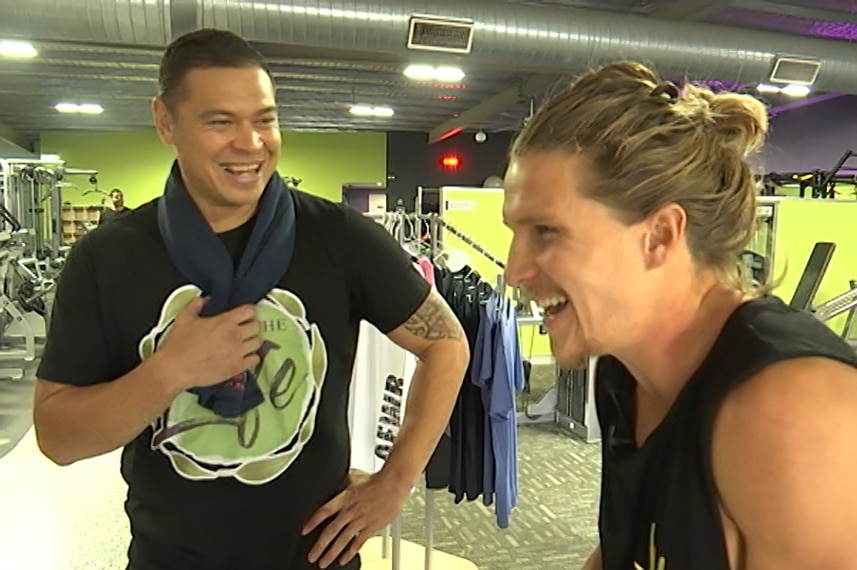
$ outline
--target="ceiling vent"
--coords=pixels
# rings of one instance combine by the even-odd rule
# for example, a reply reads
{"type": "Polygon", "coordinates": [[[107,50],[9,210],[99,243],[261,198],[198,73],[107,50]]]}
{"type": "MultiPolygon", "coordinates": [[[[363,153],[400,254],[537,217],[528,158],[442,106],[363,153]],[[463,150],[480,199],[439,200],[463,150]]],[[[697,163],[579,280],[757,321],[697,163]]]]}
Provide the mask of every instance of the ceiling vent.
{"type": "Polygon", "coordinates": [[[777,57],[771,74],[770,81],[774,83],[784,83],[796,85],[813,85],[821,68],[821,61],[802,58],[784,57],[777,57]]]}
{"type": "Polygon", "coordinates": [[[408,49],[451,53],[464,54],[470,54],[472,45],[474,24],[472,20],[443,18],[433,16],[415,15],[410,18],[408,41],[407,45],[408,49]]]}

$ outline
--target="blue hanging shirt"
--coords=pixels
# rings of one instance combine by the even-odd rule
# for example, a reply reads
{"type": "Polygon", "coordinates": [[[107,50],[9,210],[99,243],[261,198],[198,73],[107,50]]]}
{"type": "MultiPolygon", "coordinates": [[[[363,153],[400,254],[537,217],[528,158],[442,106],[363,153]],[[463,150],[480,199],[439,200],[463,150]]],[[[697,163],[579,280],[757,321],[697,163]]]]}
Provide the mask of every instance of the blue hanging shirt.
{"type": "MultiPolygon", "coordinates": [[[[479,373],[474,380],[482,389],[486,415],[486,434],[490,434],[490,443],[486,441],[485,465],[486,483],[484,491],[493,492],[498,527],[509,528],[511,512],[517,504],[517,435],[516,392],[524,389],[524,373],[518,338],[517,316],[512,302],[495,293],[489,300],[486,310],[485,328],[481,339],[482,343],[479,358],[479,373]]],[[[486,495],[486,505],[491,503],[486,495]]]]}

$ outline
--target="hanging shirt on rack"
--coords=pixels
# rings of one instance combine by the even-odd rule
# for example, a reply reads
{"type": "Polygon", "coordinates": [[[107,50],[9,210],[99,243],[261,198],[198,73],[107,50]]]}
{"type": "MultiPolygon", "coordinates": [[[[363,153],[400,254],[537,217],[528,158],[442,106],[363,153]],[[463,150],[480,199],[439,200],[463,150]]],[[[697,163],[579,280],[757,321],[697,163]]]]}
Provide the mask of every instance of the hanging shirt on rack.
{"type": "Polygon", "coordinates": [[[489,505],[493,494],[497,523],[500,528],[508,528],[511,511],[517,504],[517,437],[516,392],[524,389],[524,373],[518,338],[516,311],[512,302],[500,292],[492,295],[487,304],[484,325],[480,332],[473,381],[482,389],[482,400],[486,410],[486,443],[484,457],[483,495],[485,504],[489,505]]]}
{"type": "MultiPolygon", "coordinates": [[[[397,345],[375,327],[364,320],[360,325],[357,348],[355,353],[348,411],[348,418],[351,437],[351,468],[374,474],[382,468],[392,448],[404,418],[408,393],[417,362],[416,357],[397,345]]],[[[430,284],[434,282],[434,269],[432,265],[416,262],[415,267],[430,284]]]]}
{"type": "Polygon", "coordinates": [[[473,373],[471,379],[473,383],[480,391],[480,398],[486,413],[484,415],[484,429],[482,493],[484,506],[489,506],[494,504],[496,467],[490,412],[490,388],[493,377],[494,339],[496,334],[499,317],[498,296],[492,293],[487,301],[476,339],[475,349],[472,355],[472,361],[473,373]]]}
{"type": "MultiPolygon", "coordinates": [[[[450,420],[448,437],[444,436],[435,451],[426,470],[427,487],[431,489],[447,488],[454,496],[456,502],[477,500],[482,493],[483,479],[483,450],[485,439],[484,409],[480,389],[472,382],[473,364],[472,358],[450,420]]],[[[435,268],[435,281],[437,289],[447,302],[463,326],[472,355],[476,350],[476,338],[484,311],[482,305],[491,293],[490,286],[481,279],[478,273],[468,267],[456,272],[435,268]]]]}
{"type": "Polygon", "coordinates": [[[433,286],[435,285],[435,279],[434,266],[430,260],[424,257],[421,257],[417,259],[416,263],[423,275],[429,283],[433,286]]]}
{"type": "Polygon", "coordinates": [[[351,468],[373,473],[380,470],[387,458],[403,421],[410,383],[416,368],[416,358],[393,342],[376,328],[364,320],[360,325],[358,346],[356,351],[350,393],[348,418],[351,435],[351,468]]]}

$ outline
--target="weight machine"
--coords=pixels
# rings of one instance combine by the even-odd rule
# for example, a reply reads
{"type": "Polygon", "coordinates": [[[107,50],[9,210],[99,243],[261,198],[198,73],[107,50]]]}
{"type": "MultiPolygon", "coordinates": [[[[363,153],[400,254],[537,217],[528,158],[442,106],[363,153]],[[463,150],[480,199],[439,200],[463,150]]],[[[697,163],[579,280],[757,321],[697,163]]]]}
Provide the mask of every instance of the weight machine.
{"type": "Polygon", "coordinates": [[[811,312],[814,316],[823,322],[829,321],[840,315],[847,314],[846,322],[840,335],[853,346],[857,349],[857,342],[854,338],[857,326],[857,280],[849,280],[849,290],[821,304],[813,305],[814,300],[836,248],[836,244],[829,242],[819,242],[815,244],[790,302],[790,307],[811,312]]]}
{"type": "Polygon", "coordinates": [[[857,326],[857,318],[855,318],[855,312],[857,312],[857,280],[851,280],[849,283],[850,290],[814,308],[813,312],[816,317],[823,321],[827,321],[839,315],[847,313],[847,320],[842,335],[847,341],[854,341],[855,326],[857,326]]]}
{"type": "MultiPolygon", "coordinates": [[[[826,171],[817,169],[810,172],[770,173],[765,177],[764,194],[769,195],[776,195],[776,190],[778,186],[797,184],[799,188],[799,197],[806,198],[808,190],[811,198],[834,199],[844,193],[836,190],[837,184],[857,186],[857,172],[854,167],[846,168],[848,161],[855,156],[855,151],[848,149],[839,159],[833,169],[826,171]],[[848,170],[850,174],[842,171],[848,170]]],[[[857,194],[857,189],[853,193],[857,194]]]]}
{"type": "Polygon", "coordinates": [[[26,245],[25,255],[36,258],[40,261],[61,259],[68,249],[62,242],[63,187],[76,185],[66,181],[72,176],[88,176],[90,183],[97,187],[98,171],[66,168],[62,161],[14,159],[0,161],[0,188],[3,209],[2,213],[3,231],[14,231],[26,245]]]}
{"type": "Polygon", "coordinates": [[[52,294],[56,279],[62,267],[68,247],[62,245],[62,214],[63,208],[62,189],[70,184],[65,181],[72,176],[85,175],[97,183],[97,171],[69,169],[60,161],[15,159],[0,161],[0,284],[0,380],[22,380],[30,376],[41,353],[47,332],[52,294]]]}

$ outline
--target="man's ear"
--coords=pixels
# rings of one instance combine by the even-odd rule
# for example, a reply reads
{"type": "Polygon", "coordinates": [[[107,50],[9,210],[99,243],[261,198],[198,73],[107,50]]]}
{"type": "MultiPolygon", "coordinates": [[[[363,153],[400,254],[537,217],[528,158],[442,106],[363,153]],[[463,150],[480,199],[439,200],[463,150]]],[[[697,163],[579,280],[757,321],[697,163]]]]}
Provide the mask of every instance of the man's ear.
{"type": "Polygon", "coordinates": [[[152,102],[152,111],[154,124],[160,138],[165,145],[174,145],[173,124],[173,119],[172,114],[164,101],[158,97],[155,97],[152,102]]]}
{"type": "Polygon", "coordinates": [[[648,269],[661,268],[685,238],[687,219],[686,212],[679,205],[672,203],[664,206],[650,216],[645,222],[646,230],[644,241],[644,252],[645,264],[648,269]]]}

